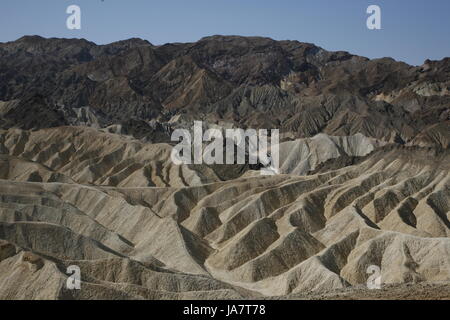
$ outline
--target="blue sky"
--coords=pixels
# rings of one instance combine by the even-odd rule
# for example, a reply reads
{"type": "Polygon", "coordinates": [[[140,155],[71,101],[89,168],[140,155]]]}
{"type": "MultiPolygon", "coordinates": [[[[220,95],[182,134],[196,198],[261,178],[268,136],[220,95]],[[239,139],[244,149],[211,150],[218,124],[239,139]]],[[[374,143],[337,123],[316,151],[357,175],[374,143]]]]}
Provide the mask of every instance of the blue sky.
{"type": "Polygon", "coordinates": [[[450,0],[258,0],[104,0],[2,0],[0,6],[0,42],[12,41],[24,35],[35,34],[48,37],[83,38],[102,44],[133,37],[139,37],[148,40],[154,44],[162,44],[170,42],[189,42],[196,41],[204,36],[216,34],[253,35],[265,36],[280,40],[288,39],[314,43],[328,50],[343,50],[371,58],[390,57],[416,65],[421,65],[426,58],[437,60],[450,55],[450,0]],[[82,12],[82,30],[67,30],[66,25],[66,8],[72,4],[80,5],[82,12]],[[366,26],[366,8],[372,4],[380,5],[382,12],[382,30],[368,30],[366,26]]]}

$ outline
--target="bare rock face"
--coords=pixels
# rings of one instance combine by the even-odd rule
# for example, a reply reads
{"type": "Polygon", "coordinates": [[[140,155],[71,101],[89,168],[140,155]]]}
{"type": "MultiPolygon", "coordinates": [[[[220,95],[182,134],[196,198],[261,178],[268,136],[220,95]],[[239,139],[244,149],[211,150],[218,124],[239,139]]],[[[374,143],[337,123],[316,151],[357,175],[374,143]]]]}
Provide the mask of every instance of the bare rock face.
{"type": "Polygon", "coordinates": [[[378,147],[386,143],[381,141],[381,142],[374,139],[368,138],[361,134],[357,134],[353,136],[329,136],[325,134],[319,134],[311,138],[301,139],[281,143],[279,147],[280,151],[280,172],[299,175],[304,175],[311,171],[314,171],[319,165],[324,163],[329,160],[344,157],[362,157],[369,154],[378,147]]]}
{"type": "Polygon", "coordinates": [[[367,298],[450,298],[450,200],[449,105],[450,60],[430,61],[417,68],[388,58],[371,60],[344,52],[329,52],[311,44],[256,37],[213,36],[191,43],[154,46],[144,40],[132,39],[102,46],[84,40],[49,39],[33,36],[0,45],[0,299],[234,299],[267,297],[288,299],[367,298]],[[249,128],[280,129],[280,174],[262,176],[257,167],[248,165],[175,165],[171,160],[171,132],[177,128],[190,128],[194,120],[202,120],[208,128],[249,128]],[[379,267],[383,294],[367,289],[368,269],[379,267]],[[81,290],[74,290],[67,286],[70,266],[77,266],[81,273],[81,290]]]}
{"type": "MultiPolygon", "coordinates": [[[[280,128],[286,137],[297,138],[311,137],[321,133],[337,136],[350,136],[358,133],[383,141],[445,147],[448,141],[450,92],[449,59],[427,62],[424,66],[414,67],[387,58],[371,60],[344,52],[329,52],[312,44],[290,41],[278,41],[259,37],[219,36],[206,37],[195,43],[154,46],[144,40],[132,39],[102,46],[83,40],[71,39],[49,39],[27,36],[16,41],[0,44],[0,111],[2,115],[1,128],[39,129],[64,125],[85,125],[102,128],[123,123],[135,119],[146,122],[152,120],[165,123],[174,116],[191,113],[196,120],[205,119],[212,123],[228,122],[240,127],[265,128],[280,128]],[[46,121],[38,121],[29,114],[39,114],[38,118],[46,121]]],[[[145,134],[141,131],[131,132],[137,139],[153,137],[151,129],[145,134]]]]}
{"type": "Polygon", "coordinates": [[[0,192],[0,268],[6,270],[0,278],[0,292],[4,298],[71,299],[95,298],[144,299],[227,298],[294,295],[312,291],[320,292],[364,285],[367,280],[367,268],[372,265],[381,267],[383,285],[410,283],[449,283],[450,225],[449,221],[450,195],[449,151],[392,145],[378,145],[376,141],[362,136],[344,137],[319,136],[308,141],[295,141],[299,148],[287,147],[292,154],[285,174],[264,177],[250,170],[237,179],[222,181],[212,171],[184,167],[174,168],[168,159],[168,145],[143,143],[133,139],[89,128],[62,127],[31,132],[11,129],[0,134],[4,151],[0,192]],[[83,276],[81,292],[65,288],[66,268],[70,265],[80,266],[83,276]],[[356,158],[353,164],[334,169],[326,163],[342,158],[342,153],[356,158]],[[294,172],[306,161],[315,167],[316,172],[294,172]],[[17,274],[13,284],[8,272],[17,274]],[[26,289],[28,281],[33,283],[33,289],[26,289]],[[309,153],[297,151],[308,146],[309,153]]]}

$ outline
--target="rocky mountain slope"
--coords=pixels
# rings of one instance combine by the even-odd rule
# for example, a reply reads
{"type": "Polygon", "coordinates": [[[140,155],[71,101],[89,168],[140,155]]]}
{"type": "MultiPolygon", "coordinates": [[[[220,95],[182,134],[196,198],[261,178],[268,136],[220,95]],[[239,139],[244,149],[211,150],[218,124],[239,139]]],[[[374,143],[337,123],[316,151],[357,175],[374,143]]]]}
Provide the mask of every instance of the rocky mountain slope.
{"type": "MultiPolygon", "coordinates": [[[[287,138],[311,137],[321,132],[331,135],[353,135],[357,133],[386,141],[448,147],[450,64],[450,58],[439,61],[427,61],[421,66],[415,67],[387,58],[371,60],[344,52],[329,52],[313,45],[294,41],[276,41],[267,38],[226,36],[206,37],[195,43],[173,44],[155,46],[143,40],[135,39],[99,46],[85,40],[71,39],[46,39],[36,36],[26,36],[16,41],[0,44],[0,111],[3,128],[38,129],[63,125],[92,125],[103,127],[136,119],[166,123],[174,116],[183,115],[217,124],[230,123],[242,128],[280,128],[287,138]]],[[[146,129],[151,137],[153,131],[141,124],[137,138],[144,136],[146,129]]]]}
{"type": "Polygon", "coordinates": [[[132,39],[102,46],[80,39],[47,39],[28,35],[14,42],[0,43],[0,299],[230,299],[253,298],[450,298],[450,61],[428,61],[416,67],[387,58],[371,60],[344,52],[329,52],[312,44],[255,37],[221,36],[206,37],[195,43],[178,43],[155,46],[144,40],[132,39]],[[173,144],[169,137],[175,128],[191,128],[194,120],[202,120],[208,127],[280,129],[280,173],[263,177],[254,165],[176,165],[169,159],[173,144]],[[369,266],[380,267],[382,290],[365,290],[369,266]],[[81,291],[67,288],[68,267],[74,265],[81,269],[81,291]]]}

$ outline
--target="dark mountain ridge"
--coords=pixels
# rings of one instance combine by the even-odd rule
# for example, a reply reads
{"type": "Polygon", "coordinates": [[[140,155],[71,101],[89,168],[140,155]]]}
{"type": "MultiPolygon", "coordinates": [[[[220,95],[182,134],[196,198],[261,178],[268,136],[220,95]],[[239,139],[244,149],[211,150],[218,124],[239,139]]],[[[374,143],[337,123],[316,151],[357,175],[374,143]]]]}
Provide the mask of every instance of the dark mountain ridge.
{"type": "Polygon", "coordinates": [[[427,61],[419,68],[388,58],[371,60],[342,51],[330,52],[312,44],[295,41],[278,41],[262,37],[216,36],[205,37],[194,43],[178,43],[155,46],[147,41],[135,38],[100,46],[83,39],[48,39],[37,36],[25,36],[15,41],[0,44],[0,100],[5,102],[1,106],[2,126],[35,129],[52,126],[74,124],[63,117],[73,109],[88,107],[91,112],[102,117],[98,122],[105,125],[119,124],[130,120],[167,122],[174,116],[179,115],[190,120],[204,120],[215,124],[226,123],[241,127],[280,128],[285,138],[309,137],[321,132],[333,135],[350,135],[358,133],[392,142],[415,143],[444,147],[448,146],[450,91],[450,57],[439,61],[427,61]],[[24,113],[43,114],[52,113],[51,121],[27,121],[24,113]],[[21,107],[32,99],[40,100],[33,110],[21,107]]]}

